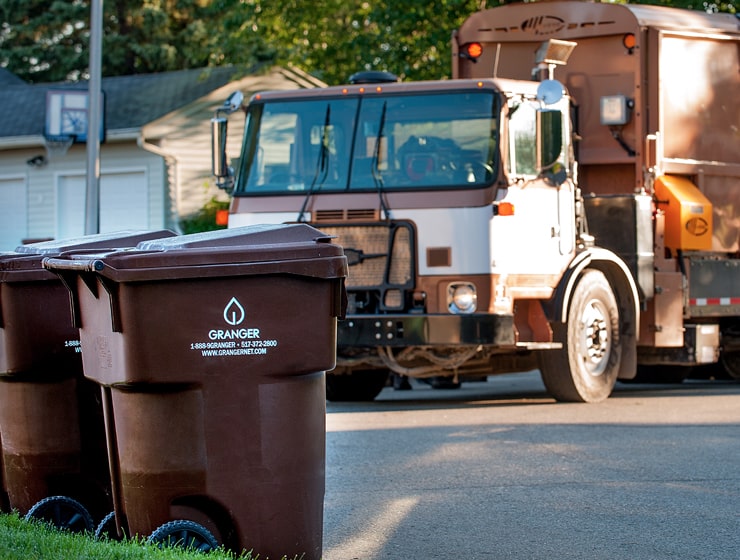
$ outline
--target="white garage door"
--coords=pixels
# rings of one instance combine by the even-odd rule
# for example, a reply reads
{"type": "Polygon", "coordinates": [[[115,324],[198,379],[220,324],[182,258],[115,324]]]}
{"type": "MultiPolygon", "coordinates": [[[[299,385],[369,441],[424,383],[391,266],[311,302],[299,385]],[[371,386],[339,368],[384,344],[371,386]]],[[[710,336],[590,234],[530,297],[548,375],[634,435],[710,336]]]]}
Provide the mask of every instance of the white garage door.
{"type": "Polygon", "coordinates": [[[14,178],[8,179],[0,178],[0,251],[13,251],[27,235],[27,192],[25,180],[21,178],[14,178]]]}
{"type": "MultiPolygon", "coordinates": [[[[149,208],[146,176],[144,171],[131,172],[109,173],[100,176],[100,233],[131,229],[149,229],[149,208]]],[[[63,239],[84,235],[85,225],[85,209],[86,181],[85,176],[60,176],[57,187],[57,239],[63,239]]]]}

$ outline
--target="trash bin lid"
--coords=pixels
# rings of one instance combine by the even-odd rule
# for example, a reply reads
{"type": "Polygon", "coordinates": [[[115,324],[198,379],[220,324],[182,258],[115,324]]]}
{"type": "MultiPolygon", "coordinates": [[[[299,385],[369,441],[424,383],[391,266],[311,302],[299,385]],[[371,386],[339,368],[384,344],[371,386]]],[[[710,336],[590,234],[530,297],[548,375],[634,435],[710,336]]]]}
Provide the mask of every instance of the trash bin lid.
{"type": "Polygon", "coordinates": [[[133,250],[94,253],[78,253],[71,251],[57,258],[44,258],[44,267],[53,270],[93,271],[116,282],[136,282],[140,281],[273,274],[290,274],[320,278],[344,278],[347,274],[346,258],[341,247],[330,243],[332,237],[306,224],[281,224],[277,225],[256,225],[143,241],[133,250]]]}
{"type": "Polygon", "coordinates": [[[138,243],[148,240],[162,238],[173,237],[177,234],[169,230],[150,231],[146,230],[122,230],[79,237],[39,242],[20,246],[16,248],[16,253],[27,255],[41,255],[46,256],[59,255],[68,251],[116,249],[126,247],[135,247],[138,243]]]}
{"type": "Polygon", "coordinates": [[[43,268],[42,264],[43,258],[51,256],[58,256],[70,251],[90,251],[113,250],[128,247],[134,247],[139,243],[145,240],[176,236],[176,233],[169,230],[124,230],[119,231],[41,242],[18,246],[14,252],[0,253],[0,282],[14,282],[58,279],[54,274],[43,268]]]}
{"type": "Polygon", "coordinates": [[[199,248],[239,246],[282,245],[292,243],[329,243],[332,237],[305,223],[296,223],[292,224],[262,224],[190,234],[176,237],[143,241],[138,244],[137,248],[143,250],[156,250],[163,251],[190,248],[199,248]]]}

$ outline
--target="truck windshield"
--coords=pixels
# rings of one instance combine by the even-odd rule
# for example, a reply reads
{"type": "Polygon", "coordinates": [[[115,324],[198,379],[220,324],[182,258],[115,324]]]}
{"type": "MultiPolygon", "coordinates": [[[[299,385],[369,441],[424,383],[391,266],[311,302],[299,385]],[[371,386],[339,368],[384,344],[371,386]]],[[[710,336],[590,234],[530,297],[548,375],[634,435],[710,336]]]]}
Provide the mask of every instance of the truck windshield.
{"type": "Polygon", "coordinates": [[[478,187],[490,184],[495,176],[498,111],[493,93],[489,91],[380,95],[334,99],[278,100],[251,104],[249,108],[235,194],[297,194],[301,192],[395,190],[478,187]]]}

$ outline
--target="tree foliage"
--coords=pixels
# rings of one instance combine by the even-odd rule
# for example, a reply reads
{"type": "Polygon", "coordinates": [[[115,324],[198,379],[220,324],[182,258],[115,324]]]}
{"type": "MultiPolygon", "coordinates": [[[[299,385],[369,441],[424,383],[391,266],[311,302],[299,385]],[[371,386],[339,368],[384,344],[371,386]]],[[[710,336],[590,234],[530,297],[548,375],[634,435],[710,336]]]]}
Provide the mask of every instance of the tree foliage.
{"type": "Polygon", "coordinates": [[[31,81],[54,81],[64,79],[78,69],[86,69],[88,61],[86,45],[88,32],[86,20],[88,9],[86,3],[55,0],[49,4],[48,0],[0,0],[0,65],[6,67],[21,78],[31,81]]]}
{"type": "MultiPolygon", "coordinates": [[[[123,75],[229,64],[252,64],[265,61],[280,64],[292,64],[309,72],[329,83],[340,83],[357,70],[390,70],[405,79],[433,79],[449,75],[451,34],[471,12],[503,3],[508,0],[324,0],[318,3],[314,0],[104,0],[103,76],[123,75]]],[[[77,80],[87,75],[90,0],[0,0],[0,65],[30,82],[77,80]]],[[[641,0],[640,3],[736,13],[735,0],[641,0]]]]}
{"type": "Polygon", "coordinates": [[[207,1],[203,0],[104,0],[103,69],[103,75],[146,73],[206,66],[209,59],[197,47],[207,39],[207,31],[201,16],[207,1]]]}
{"type": "MultiPolygon", "coordinates": [[[[312,0],[253,0],[239,5],[246,17],[246,4],[257,14],[253,25],[240,28],[231,39],[238,44],[247,43],[257,37],[269,37],[275,62],[297,65],[329,83],[343,83],[350,74],[360,70],[389,70],[404,78],[417,79],[438,78],[448,73],[451,33],[468,15],[481,8],[482,0],[406,0],[400,3],[389,0],[325,0],[319,5],[312,0]]],[[[240,52],[231,52],[232,58],[239,58],[240,52]]]]}
{"type": "MultiPolygon", "coordinates": [[[[204,10],[212,3],[208,0],[104,0],[102,70],[105,76],[135,74],[207,66],[210,58],[201,47],[214,32],[202,17],[204,10]]],[[[87,76],[88,60],[90,1],[85,0],[7,0],[0,0],[0,12],[3,22],[0,28],[0,64],[28,82],[41,82],[82,79],[87,76]]]]}

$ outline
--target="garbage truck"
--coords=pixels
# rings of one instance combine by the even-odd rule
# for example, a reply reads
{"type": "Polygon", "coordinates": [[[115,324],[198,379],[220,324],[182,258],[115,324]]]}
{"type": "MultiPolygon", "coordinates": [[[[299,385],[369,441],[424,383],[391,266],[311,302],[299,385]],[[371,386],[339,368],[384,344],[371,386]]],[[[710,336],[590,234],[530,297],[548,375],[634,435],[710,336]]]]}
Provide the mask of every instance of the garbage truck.
{"type": "Polygon", "coordinates": [[[216,182],[231,193],[228,227],[262,223],[307,222],[342,244],[349,265],[347,313],[337,333],[337,367],[326,377],[329,400],[373,400],[387,383],[389,374],[454,382],[495,374],[538,369],[548,393],[559,402],[599,402],[609,397],[618,379],[678,382],[707,363],[731,378],[740,378],[740,32],[736,16],[643,5],[559,1],[511,4],[475,12],[452,34],[452,79],[403,83],[387,72],[359,72],[346,85],[299,91],[258,93],[248,101],[229,99],[211,121],[216,182]],[[239,160],[226,161],[225,141],[229,112],[246,111],[245,129],[239,160]]]}

